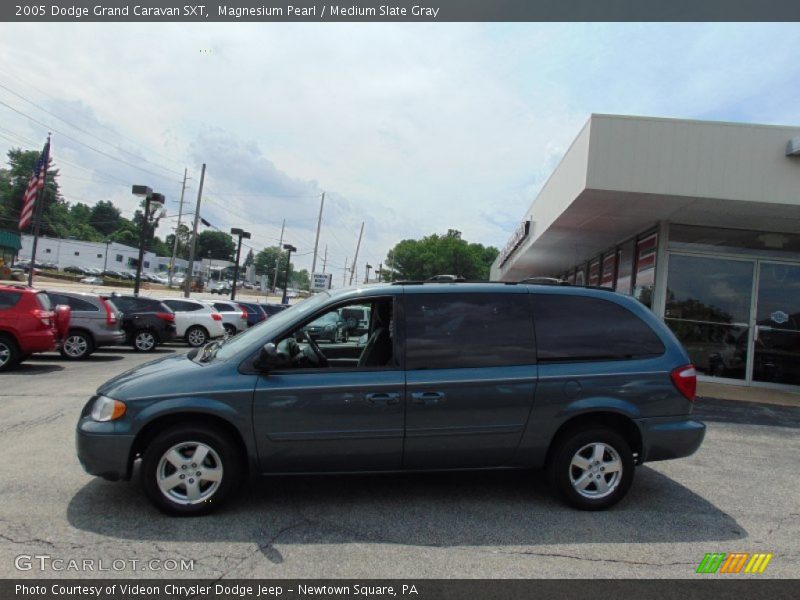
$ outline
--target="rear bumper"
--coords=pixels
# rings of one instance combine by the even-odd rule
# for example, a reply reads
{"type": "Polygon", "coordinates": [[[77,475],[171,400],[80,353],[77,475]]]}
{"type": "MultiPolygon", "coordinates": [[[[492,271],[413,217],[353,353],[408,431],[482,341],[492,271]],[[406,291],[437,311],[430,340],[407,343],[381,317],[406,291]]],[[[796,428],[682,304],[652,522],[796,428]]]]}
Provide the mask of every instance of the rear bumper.
{"type": "Polygon", "coordinates": [[[641,419],[636,421],[642,435],[643,447],[641,462],[664,460],[685,457],[694,453],[701,445],[706,432],[706,425],[699,421],[693,420],[686,416],[679,417],[668,417],[641,419]]]}
{"type": "Polygon", "coordinates": [[[126,480],[130,478],[129,460],[130,452],[134,439],[132,435],[113,434],[114,424],[110,422],[101,423],[94,421],[89,417],[84,417],[79,421],[76,431],[76,449],[78,458],[83,469],[90,475],[98,476],[111,481],[126,480]]]}
{"type": "Polygon", "coordinates": [[[58,349],[58,340],[57,335],[54,330],[43,330],[45,331],[30,332],[20,336],[18,340],[20,351],[24,354],[52,351],[58,349]]]}

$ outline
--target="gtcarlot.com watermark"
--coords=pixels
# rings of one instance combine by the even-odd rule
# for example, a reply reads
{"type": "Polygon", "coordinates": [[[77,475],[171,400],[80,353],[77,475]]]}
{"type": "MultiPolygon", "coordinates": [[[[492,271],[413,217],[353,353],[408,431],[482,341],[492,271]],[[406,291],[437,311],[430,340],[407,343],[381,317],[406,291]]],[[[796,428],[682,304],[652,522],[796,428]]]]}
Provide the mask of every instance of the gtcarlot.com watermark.
{"type": "Polygon", "coordinates": [[[74,558],[58,557],[42,554],[30,555],[22,554],[15,557],[14,564],[17,571],[64,572],[117,572],[134,571],[171,572],[194,571],[194,559],[144,559],[118,558],[74,558]]]}

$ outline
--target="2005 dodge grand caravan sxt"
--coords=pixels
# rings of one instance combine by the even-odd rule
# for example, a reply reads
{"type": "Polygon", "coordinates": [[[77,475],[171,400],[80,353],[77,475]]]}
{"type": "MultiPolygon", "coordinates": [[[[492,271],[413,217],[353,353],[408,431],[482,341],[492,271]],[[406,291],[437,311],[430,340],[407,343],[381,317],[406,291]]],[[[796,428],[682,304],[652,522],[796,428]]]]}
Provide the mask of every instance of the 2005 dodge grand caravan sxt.
{"type": "Polygon", "coordinates": [[[635,464],[691,455],[702,443],[706,426],[690,418],[695,392],[695,373],[684,350],[663,323],[633,298],[595,288],[493,283],[410,283],[406,282],[319,294],[226,341],[211,343],[186,355],[171,356],[140,366],[105,383],[86,404],[77,426],[77,453],[86,472],[112,480],[129,479],[138,458],[144,492],[161,510],[178,515],[205,514],[223,503],[247,474],[339,473],[488,468],[546,468],[555,491],[569,504],[580,509],[605,509],[622,499],[632,484],[635,464]],[[370,308],[369,331],[359,340],[321,345],[304,333],[304,326],[326,314],[355,307],[370,308]]]}

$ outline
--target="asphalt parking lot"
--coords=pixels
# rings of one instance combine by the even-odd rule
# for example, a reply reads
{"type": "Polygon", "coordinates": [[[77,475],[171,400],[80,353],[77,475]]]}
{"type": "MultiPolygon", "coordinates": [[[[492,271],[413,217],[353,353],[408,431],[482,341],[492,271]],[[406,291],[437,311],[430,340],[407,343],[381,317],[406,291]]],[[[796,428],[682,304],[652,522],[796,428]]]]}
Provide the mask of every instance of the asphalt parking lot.
{"type": "MultiPolygon", "coordinates": [[[[709,424],[707,439],[699,452],[688,459],[640,466],[630,495],[609,512],[587,513],[568,509],[553,500],[542,476],[525,472],[489,472],[391,476],[270,478],[250,487],[226,510],[206,518],[169,519],[152,508],[135,483],[109,483],[84,474],[75,456],[73,430],[81,407],[99,384],[116,374],[153,358],[124,349],[99,350],[89,361],[69,363],[52,354],[33,357],[16,370],[0,375],[0,454],[4,461],[0,491],[0,577],[13,577],[331,577],[376,578],[697,577],[694,570],[707,552],[769,552],[775,555],[762,577],[795,577],[800,553],[800,480],[800,408],[717,400],[700,400],[696,413],[709,424]],[[19,572],[14,560],[21,555],[79,560],[128,561],[123,569],[99,572],[32,568],[19,572]],[[151,559],[193,561],[193,569],[183,571],[146,570],[151,559]]],[[[188,350],[184,345],[161,347],[156,356],[188,350]]]]}

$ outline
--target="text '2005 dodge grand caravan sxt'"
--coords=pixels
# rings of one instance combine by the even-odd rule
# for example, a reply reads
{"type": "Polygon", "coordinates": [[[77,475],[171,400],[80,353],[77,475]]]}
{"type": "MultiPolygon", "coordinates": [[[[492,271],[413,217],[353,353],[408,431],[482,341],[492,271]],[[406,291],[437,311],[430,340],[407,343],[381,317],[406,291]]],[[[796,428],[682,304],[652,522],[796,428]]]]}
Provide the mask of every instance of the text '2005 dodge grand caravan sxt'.
{"type": "Polygon", "coordinates": [[[154,504],[171,515],[205,514],[223,503],[248,474],[351,473],[489,468],[546,468],[555,491],[569,504],[580,509],[604,509],[617,503],[630,488],[636,464],[691,455],[702,442],[706,426],[690,418],[697,379],[686,353],[666,326],[634,299],[608,291],[576,287],[490,283],[402,283],[321,293],[226,341],[215,341],[186,355],[170,356],[136,368],[103,384],[83,409],[77,428],[77,453],[86,472],[112,480],[130,479],[135,461],[141,459],[142,486],[154,504]],[[370,308],[369,332],[344,344],[320,344],[304,331],[309,322],[352,308],[370,308]]]}

